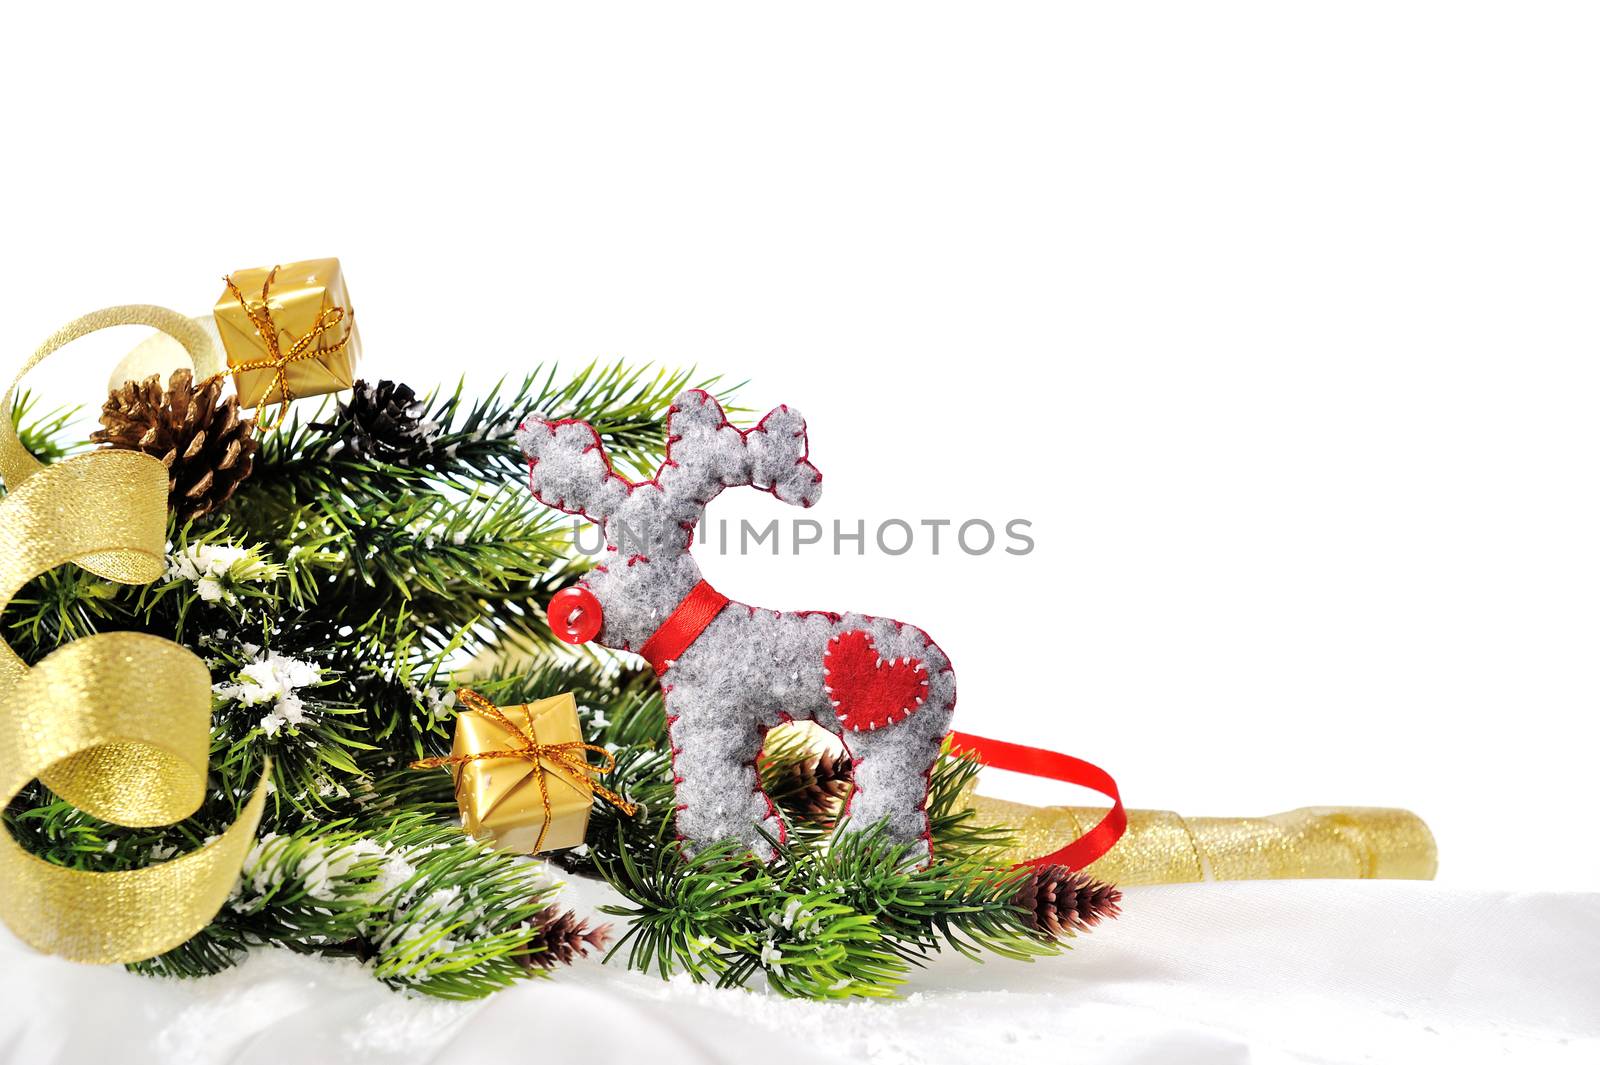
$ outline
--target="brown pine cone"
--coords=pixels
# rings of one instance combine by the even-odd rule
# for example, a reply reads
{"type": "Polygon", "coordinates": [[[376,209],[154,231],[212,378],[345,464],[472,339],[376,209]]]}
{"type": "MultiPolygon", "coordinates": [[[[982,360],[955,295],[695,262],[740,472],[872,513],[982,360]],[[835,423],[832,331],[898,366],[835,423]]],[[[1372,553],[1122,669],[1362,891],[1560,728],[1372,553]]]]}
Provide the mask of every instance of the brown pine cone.
{"type": "Polygon", "coordinates": [[[1019,885],[1015,898],[1016,903],[1028,912],[1031,927],[1045,937],[1059,939],[1068,937],[1089,929],[1102,920],[1115,918],[1120,912],[1121,891],[1115,887],[1060,865],[1030,867],[1026,877],[1019,885]]]}
{"type": "Polygon", "coordinates": [[[527,970],[552,969],[559,965],[568,965],[579,958],[586,957],[590,949],[598,951],[605,949],[610,935],[610,927],[606,925],[591,927],[588,922],[569,910],[558,910],[551,906],[537,916],[530,928],[531,933],[524,949],[515,956],[527,970]]]}
{"type": "Polygon", "coordinates": [[[112,392],[102,409],[102,428],[91,435],[90,440],[112,448],[138,451],[160,459],[169,471],[169,504],[181,523],[215,510],[230,498],[251,471],[258,446],[252,420],[240,418],[236,395],[220,401],[225,377],[217,375],[195,387],[191,369],[174,371],[164,391],[156,374],[140,382],[128,381],[112,392]]]}
{"type": "Polygon", "coordinates": [[[835,822],[842,804],[852,788],[852,760],[847,753],[823,749],[812,759],[800,761],[779,772],[777,779],[769,781],[766,790],[783,809],[799,819],[827,826],[835,822]]]}

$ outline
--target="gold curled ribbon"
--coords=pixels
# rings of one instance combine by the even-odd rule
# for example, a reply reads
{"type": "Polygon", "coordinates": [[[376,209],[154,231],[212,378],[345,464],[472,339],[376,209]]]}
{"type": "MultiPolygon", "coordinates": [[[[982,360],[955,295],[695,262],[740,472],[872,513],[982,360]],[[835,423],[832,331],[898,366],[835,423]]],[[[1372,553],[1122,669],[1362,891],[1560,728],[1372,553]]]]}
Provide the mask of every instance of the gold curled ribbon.
{"type": "MultiPolygon", "coordinates": [[[[210,674],[198,656],[170,641],[147,634],[116,632],[82,637],[55,650],[31,668],[0,640],[0,803],[8,804],[36,776],[60,797],[95,817],[130,827],[152,827],[184,819],[198,809],[205,795],[209,750],[210,674]]],[[[16,385],[33,366],[68,342],[104,327],[127,324],[151,326],[181,341],[199,367],[210,354],[210,341],[198,324],[179,313],[151,306],[122,306],[85,315],[52,335],[22,367],[0,403],[0,474],[8,490],[0,503],[0,610],[33,577],[70,562],[121,584],[149,583],[164,574],[168,476],[160,461],[138,452],[102,449],[45,467],[22,447],[11,414],[16,385]]],[[[179,945],[210,922],[235,884],[264,806],[266,771],[238,818],[220,837],[176,859],[131,870],[92,872],[53,865],[26,852],[9,833],[0,830],[0,918],[18,937],[38,949],[80,962],[113,963],[146,959],[179,945]]]]}
{"type": "Polygon", "coordinates": [[[193,353],[181,342],[162,331],[152,332],[117,362],[107,383],[108,391],[114,391],[127,382],[141,382],[154,375],[165,385],[171,373],[186,363],[192,364],[193,381],[203,382],[212,377],[227,374],[226,360],[218,338],[212,335],[206,325],[208,320],[191,318],[199,332],[189,340],[198,347],[193,353]]]}
{"type": "Polygon", "coordinates": [[[329,347],[312,347],[319,338],[345,320],[346,308],[335,306],[322,311],[310,330],[293,342],[287,352],[283,350],[269,304],[270,289],[279,267],[274,266],[263,282],[260,301],[251,302],[234,282],[231,275],[223,277],[227,287],[255,328],[268,352],[268,357],[231,366],[227,372],[235,376],[254,370],[269,369],[274,370],[274,377],[263,396],[277,389],[279,397],[272,421],[268,424],[263,416],[257,419],[258,428],[263,431],[274,429],[281,423],[294,396],[288,380],[288,366],[294,362],[322,357],[341,351],[350,343],[350,333],[348,329],[329,347]]]}
{"type": "MultiPolygon", "coordinates": [[[[1169,811],[1128,809],[1126,832],[1105,855],[1085,868],[1092,876],[1124,886],[1195,882],[1270,879],[1432,879],[1437,869],[1437,850],[1432,834],[1421,818],[1407,810],[1359,807],[1314,807],[1261,817],[1184,817],[1169,811]]],[[[1078,838],[1105,815],[1105,809],[1061,806],[1038,807],[976,795],[970,801],[976,823],[1006,826],[1018,841],[1007,857],[1019,861],[1054,850],[1078,838]]]]}
{"type": "MultiPolygon", "coordinates": [[[[564,779],[580,790],[599,797],[630,817],[637,811],[636,805],[598,783],[597,777],[615,771],[615,757],[601,746],[575,741],[547,744],[539,743],[530,715],[527,728],[523,729],[486,698],[472,689],[460,689],[456,694],[462,704],[492,721],[515,739],[516,745],[511,748],[427,758],[409,763],[412,770],[460,766],[474,761],[492,759],[520,759],[545,764],[562,773],[564,779]],[[599,765],[591,764],[585,755],[591,751],[602,757],[599,765]]],[[[532,850],[536,854],[543,844],[553,813],[547,784],[542,773],[531,774],[539,790],[544,812],[544,819],[532,850]]],[[[526,716],[527,704],[522,704],[526,716]]]]}

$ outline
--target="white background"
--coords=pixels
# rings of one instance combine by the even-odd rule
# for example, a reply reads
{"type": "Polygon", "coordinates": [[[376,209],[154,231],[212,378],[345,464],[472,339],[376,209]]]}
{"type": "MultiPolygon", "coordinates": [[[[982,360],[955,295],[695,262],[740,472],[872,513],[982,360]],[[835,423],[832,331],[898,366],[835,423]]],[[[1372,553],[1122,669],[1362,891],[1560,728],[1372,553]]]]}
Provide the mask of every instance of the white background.
{"type": "MultiPolygon", "coordinates": [[[[1310,804],[1407,805],[1436,828],[1443,881],[1506,887],[1600,888],[1592,840],[1600,602],[1596,329],[1600,260],[1597,26],[1593,7],[1553,4],[806,5],[606,5],[576,14],[537,6],[276,4],[8,13],[0,45],[4,153],[0,342],[15,362],[66,319],[110,303],[153,302],[202,313],[229,269],[332,254],[344,259],[366,346],[366,373],[426,384],[466,370],[475,386],[547,361],[623,356],[747,377],[746,405],[801,407],[827,487],[817,519],[1032,518],[1038,547],[1030,556],[703,557],[710,579],[730,595],[771,607],[856,608],[920,623],[952,654],[961,680],[960,728],[1072,751],[1112,769],[1131,804],[1203,815],[1264,813],[1310,804]]],[[[95,403],[111,359],[104,345],[39,376],[55,399],[95,403]]],[[[766,495],[730,492],[712,517],[795,517],[766,495]]]]}

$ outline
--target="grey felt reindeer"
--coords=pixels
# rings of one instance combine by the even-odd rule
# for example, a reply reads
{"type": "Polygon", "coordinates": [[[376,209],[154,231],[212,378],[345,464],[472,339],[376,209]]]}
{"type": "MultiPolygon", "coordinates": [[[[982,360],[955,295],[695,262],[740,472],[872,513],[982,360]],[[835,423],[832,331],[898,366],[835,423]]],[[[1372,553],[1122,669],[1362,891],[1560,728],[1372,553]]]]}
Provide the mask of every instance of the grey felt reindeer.
{"type": "Polygon", "coordinates": [[[678,835],[694,848],[725,840],[738,841],[766,861],[774,852],[765,834],[783,839],[782,822],[760,786],[756,765],[768,729],[790,720],[811,720],[840,736],[851,755],[855,783],[844,830],[857,832],[883,822],[890,837],[923,864],[931,857],[926,807],[931,773],[955,705],[955,679],[947,657],[921,629],[893,620],[821,611],[779,612],[732,602],[705,583],[689,549],[708,503],[727,486],[750,485],[807,508],[819,499],[822,476],[808,460],[807,428],[799,412],[780,405],[748,431],[731,426],[719,402],[702,390],[688,390],[674,400],[667,417],[667,457],[651,480],[634,483],[613,471],[597,432],[584,421],[528,418],[516,438],[529,463],[531,490],[542,503],[593,520],[603,531],[608,555],[579,585],[551,601],[552,629],[573,643],[594,637],[602,646],[642,654],[657,671],[665,697],[676,787],[678,835]]]}

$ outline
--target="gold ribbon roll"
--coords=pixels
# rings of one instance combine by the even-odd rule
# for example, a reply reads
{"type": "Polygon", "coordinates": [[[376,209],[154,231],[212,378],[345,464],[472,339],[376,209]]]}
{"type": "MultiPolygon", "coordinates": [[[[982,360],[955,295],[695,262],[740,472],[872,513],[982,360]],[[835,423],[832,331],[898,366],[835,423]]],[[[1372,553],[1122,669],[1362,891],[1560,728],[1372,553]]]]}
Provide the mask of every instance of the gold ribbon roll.
{"type": "MultiPolygon", "coordinates": [[[[1431,833],[1422,819],[1405,810],[1355,807],[1312,807],[1264,817],[1222,818],[1186,818],[1168,811],[1128,810],[1128,829],[1108,853],[1085,870],[1098,879],[1126,886],[1231,880],[1325,878],[1432,879],[1437,869],[1437,849],[1431,833]]],[[[1052,852],[1076,839],[1107,814],[1105,808],[1038,807],[975,795],[971,801],[978,823],[1009,827],[1018,842],[1007,858],[1015,863],[1052,852]]]]}
{"type": "MultiPolygon", "coordinates": [[[[209,749],[210,675],[200,658],[171,641],[144,634],[120,632],[88,636],[64,645],[30,668],[0,640],[0,803],[8,803],[36,776],[58,795],[96,818],[131,827],[157,826],[183,819],[198,809],[204,797],[209,749]]],[[[183,315],[157,307],[127,305],[84,316],[56,333],[24,364],[0,405],[0,472],[8,492],[0,503],[0,611],[31,578],[70,561],[120,584],[148,583],[164,575],[168,476],[158,459],[118,449],[93,452],[45,468],[24,449],[16,435],[11,414],[16,382],[42,359],[72,340],[102,328],[125,324],[152,326],[180,340],[198,366],[214,358],[205,332],[183,315]]],[[[53,865],[26,852],[9,833],[0,830],[0,917],[18,937],[40,950],[87,963],[127,962],[152,957],[184,942],[211,921],[234,885],[263,809],[266,772],[236,822],[218,838],[180,858],[136,869],[96,873],[53,865]]]]}

